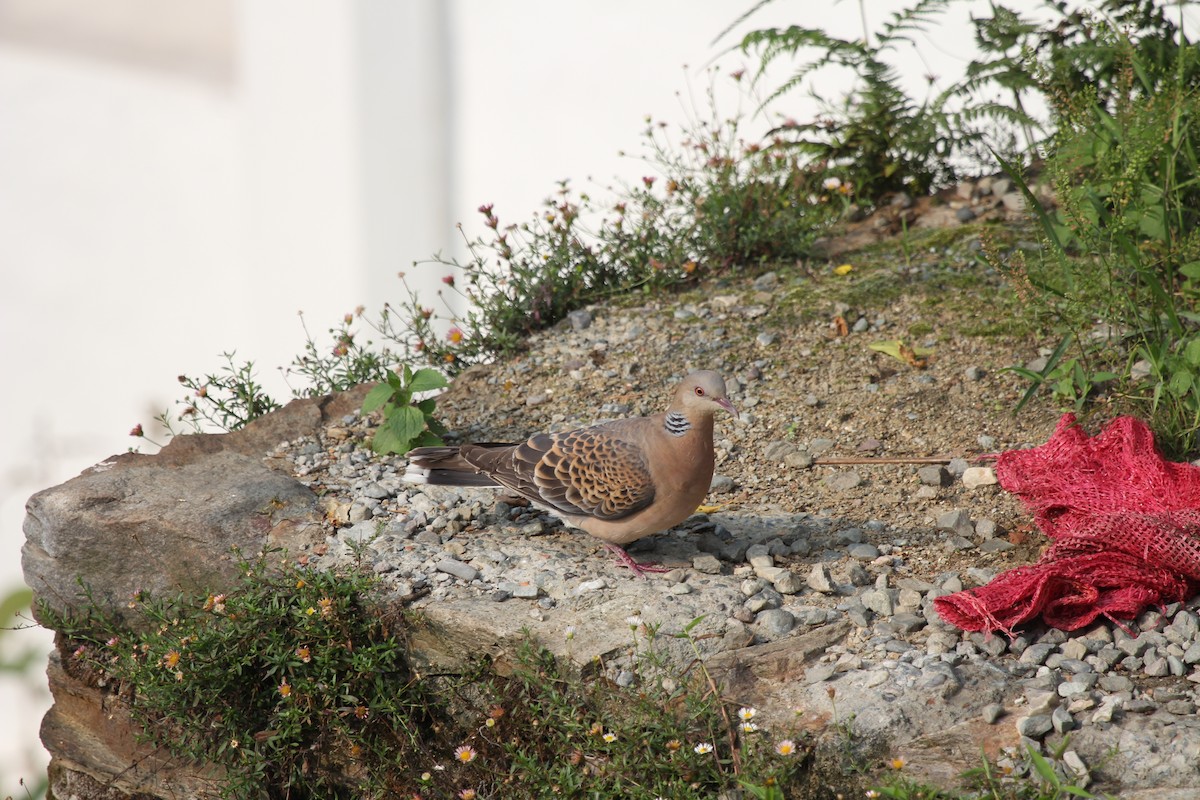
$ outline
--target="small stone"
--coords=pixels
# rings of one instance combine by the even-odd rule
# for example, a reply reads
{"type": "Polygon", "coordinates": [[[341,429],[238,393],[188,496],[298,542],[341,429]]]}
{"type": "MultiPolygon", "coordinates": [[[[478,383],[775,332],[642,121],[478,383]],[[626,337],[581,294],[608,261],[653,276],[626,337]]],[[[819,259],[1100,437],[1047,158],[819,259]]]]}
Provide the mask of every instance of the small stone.
{"type": "Polygon", "coordinates": [[[918,469],[917,474],[920,483],[927,486],[948,486],[950,483],[950,475],[943,465],[928,465],[918,469]]]}
{"type": "Polygon", "coordinates": [[[1017,722],[1016,726],[1017,732],[1021,735],[1031,739],[1038,740],[1053,729],[1053,724],[1050,715],[1039,714],[1020,718],[1017,722]]]}
{"type": "Polygon", "coordinates": [[[970,539],[960,535],[951,535],[946,540],[945,544],[948,549],[952,551],[963,551],[973,549],[976,547],[975,543],[970,539]]]}
{"type": "Polygon", "coordinates": [[[1039,665],[1044,664],[1050,653],[1055,649],[1054,645],[1046,643],[1035,643],[1027,647],[1020,655],[1019,660],[1022,663],[1039,665]]]}
{"type": "Polygon", "coordinates": [[[722,494],[731,492],[735,487],[734,480],[730,477],[724,475],[714,474],[710,484],[710,491],[717,494],[722,494]]]}
{"type": "Polygon", "coordinates": [[[1166,677],[1170,672],[1168,662],[1166,657],[1158,657],[1145,664],[1144,673],[1150,677],[1166,677]]]}
{"type": "Polygon", "coordinates": [[[962,537],[968,537],[974,535],[974,529],[967,511],[962,508],[939,515],[936,521],[936,527],[940,530],[946,530],[962,537]]]}
{"type": "Polygon", "coordinates": [[[567,317],[573,330],[579,331],[584,330],[590,327],[593,321],[593,315],[588,309],[577,309],[568,313],[567,317]]]}
{"type": "Polygon", "coordinates": [[[868,543],[852,545],[847,551],[851,557],[863,562],[872,561],[880,556],[880,552],[875,546],[868,543]]]}
{"type": "Polygon", "coordinates": [[[813,566],[806,580],[807,585],[815,591],[824,594],[832,594],[836,592],[828,567],[823,563],[816,563],[813,566]]]}
{"type": "Polygon", "coordinates": [[[435,568],[439,571],[468,582],[476,579],[479,575],[479,571],[467,564],[452,558],[444,558],[437,563],[435,568]]]}
{"type": "Polygon", "coordinates": [[[956,220],[963,223],[971,221],[975,219],[977,215],[969,206],[964,206],[958,209],[955,213],[956,220]]]}
{"type": "Polygon", "coordinates": [[[845,491],[856,488],[862,484],[863,479],[857,472],[850,470],[851,471],[838,472],[825,478],[825,484],[830,488],[841,491],[845,491]]]}
{"type": "Polygon", "coordinates": [[[969,366],[964,373],[965,378],[970,381],[975,382],[979,381],[986,375],[986,371],[977,366],[969,366]]]}
{"type": "Polygon", "coordinates": [[[789,611],[779,608],[775,608],[758,612],[753,625],[755,632],[769,639],[774,639],[791,631],[795,625],[795,619],[789,611]]]}
{"type": "Polygon", "coordinates": [[[776,343],[778,337],[775,333],[761,332],[756,337],[756,343],[761,347],[768,347],[776,343]]]}
{"type": "Polygon", "coordinates": [[[607,582],[603,577],[582,582],[576,586],[572,593],[577,596],[587,594],[607,588],[607,582]]]}
{"type": "Polygon", "coordinates": [[[783,574],[773,580],[773,587],[780,593],[784,595],[792,595],[797,594],[803,590],[805,583],[801,577],[790,570],[785,570],[783,574]]]}
{"type": "Polygon", "coordinates": [[[1060,734],[1066,733],[1073,729],[1074,725],[1073,717],[1065,707],[1059,706],[1052,711],[1051,716],[1051,721],[1053,729],[1060,734]]]}
{"type": "Polygon", "coordinates": [[[1002,705],[993,703],[985,706],[982,711],[982,717],[987,724],[991,725],[996,723],[1004,714],[1005,710],[1002,705]]]}
{"type": "Polygon", "coordinates": [[[720,560],[709,553],[703,553],[694,557],[692,563],[693,568],[698,572],[715,575],[721,573],[722,567],[720,560]]]}
{"type": "Polygon", "coordinates": [[[772,567],[774,564],[774,560],[769,551],[769,547],[764,544],[756,544],[749,547],[746,552],[746,559],[749,564],[757,569],[764,567],[772,567]]]}
{"type": "Polygon", "coordinates": [[[691,585],[685,582],[673,583],[668,590],[671,595],[675,595],[677,596],[690,594],[694,591],[691,585]]]}
{"type": "Polygon", "coordinates": [[[970,489],[976,489],[980,487],[994,485],[998,483],[998,479],[993,468],[989,467],[971,467],[964,471],[962,478],[962,482],[965,488],[970,489]]]}
{"type": "Polygon", "coordinates": [[[862,593],[860,597],[863,606],[881,616],[890,617],[894,614],[894,604],[889,590],[885,589],[873,589],[862,593]]]}

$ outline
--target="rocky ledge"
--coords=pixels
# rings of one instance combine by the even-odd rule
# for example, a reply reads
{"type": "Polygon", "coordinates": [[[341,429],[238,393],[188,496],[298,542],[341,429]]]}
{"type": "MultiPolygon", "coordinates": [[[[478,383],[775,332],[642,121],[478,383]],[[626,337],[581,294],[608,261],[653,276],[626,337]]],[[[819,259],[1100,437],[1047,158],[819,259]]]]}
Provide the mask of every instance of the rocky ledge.
{"type": "MultiPolygon", "coordinates": [[[[492,439],[658,409],[674,379],[693,366],[723,369],[744,421],[721,423],[711,509],[630,549],[637,559],[661,561],[671,571],[642,580],[616,564],[594,540],[485,491],[408,486],[401,481],[403,459],[377,457],[365,446],[374,422],[357,413],[363,392],[294,403],[232,435],[179,437],[159,454],[117,456],[29,500],[24,557],[25,577],[40,599],[59,609],[80,601],[79,577],[118,615],[133,591],[213,590],[232,579],[231,546],[250,552],[274,546],[314,568],[362,565],[378,573],[394,603],[422,610],[409,653],[418,666],[452,667],[485,652],[502,667],[525,632],[586,669],[596,664],[619,686],[637,682],[630,649],[643,624],[673,633],[697,618],[700,652],[731,698],[759,708],[766,727],[802,727],[833,740],[849,726],[856,741],[907,761],[907,771],[940,783],[979,763],[980,751],[1016,767],[1025,744],[1050,752],[1069,736],[1062,763],[1076,781],[1125,798],[1191,798],[1200,790],[1200,724],[1195,716],[1200,678],[1200,618],[1197,603],[1151,610],[1134,619],[1072,633],[1032,628],[1010,638],[963,633],[937,618],[933,598],[990,580],[997,571],[1034,560],[1039,541],[1014,503],[960,459],[944,467],[889,466],[830,471],[811,461],[823,453],[918,454],[996,450],[1045,440],[1056,415],[1046,410],[1017,419],[996,413],[1021,387],[996,375],[995,366],[1038,355],[1029,342],[966,340],[943,318],[940,356],[925,370],[900,369],[864,344],[913,326],[911,301],[807,317],[790,312],[785,299],[807,279],[771,277],[749,285],[727,285],[678,305],[583,311],[567,326],[536,338],[526,357],[466,372],[439,401],[440,412],[459,437],[492,439]],[[850,321],[847,332],[829,324],[834,316],[850,321]]],[[[55,703],[43,726],[56,797],[173,796],[189,779],[139,749],[124,719],[97,690],[78,685],[56,661],[49,672],[55,703]]],[[[685,645],[661,636],[664,648],[685,645]]]]}

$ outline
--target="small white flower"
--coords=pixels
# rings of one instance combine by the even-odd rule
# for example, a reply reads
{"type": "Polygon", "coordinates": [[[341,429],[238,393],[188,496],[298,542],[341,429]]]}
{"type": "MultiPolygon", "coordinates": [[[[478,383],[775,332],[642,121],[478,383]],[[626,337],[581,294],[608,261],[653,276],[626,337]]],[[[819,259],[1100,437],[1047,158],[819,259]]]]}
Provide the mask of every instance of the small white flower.
{"type": "Polygon", "coordinates": [[[830,191],[838,189],[841,185],[841,179],[835,176],[827,178],[823,181],[823,186],[825,189],[830,191]]]}
{"type": "Polygon", "coordinates": [[[756,715],[757,709],[750,707],[741,707],[737,713],[740,719],[748,722],[756,715]]]}
{"type": "Polygon", "coordinates": [[[703,755],[704,754],[711,753],[714,749],[712,744],[705,742],[703,742],[698,744],[693,748],[695,753],[703,755]]]}
{"type": "Polygon", "coordinates": [[[751,722],[744,722],[741,727],[742,731],[748,733],[755,732],[759,730],[759,726],[755,723],[751,722]]]}
{"type": "Polygon", "coordinates": [[[565,637],[567,640],[571,640],[575,637],[576,631],[576,627],[573,625],[569,625],[565,630],[565,637]]]}
{"type": "Polygon", "coordinates": [[[626,618],[626,623],[630,626],[631,630],[636,630],[644,624],[642,617],[638,615],[632,615],[626,618]]]}

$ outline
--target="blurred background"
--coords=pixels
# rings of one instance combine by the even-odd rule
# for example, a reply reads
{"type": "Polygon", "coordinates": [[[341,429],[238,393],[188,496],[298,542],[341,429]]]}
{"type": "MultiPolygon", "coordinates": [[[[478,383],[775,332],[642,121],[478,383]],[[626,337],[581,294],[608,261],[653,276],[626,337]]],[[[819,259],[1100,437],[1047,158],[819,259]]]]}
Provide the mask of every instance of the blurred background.
{"type": "MultiPolygon", "coordinates": [[[[730,49],[748,29],[800,22],[851,38],[906,5],[892,0],[820,3],[784,0],[770,4],[714,43],[714,39],[752,5],[724,0],[609,0],[603,3],[566,3],[549,0],[347,0],[297,3],[289,0],[0,0],[0,333],[6,389],[0,396],[0,597],[19,589],[22,511],[27,497],[136,444],[128,430],[150,422],[183,394],[175,376],[216,371],[226,350],[254,362],[267,392],[284,401],[290,395],[279,374],[304,347],[299,311],[318,340],[346,313],[401,299],[396,273],[407,270],[418,284],[436,288],[445,268],[411,266],[436,254],[461,255],[460,221],[471,236],[483,230],[477,206],[492,202],[503,223],[527,220],[565,177],[594,196],[616,179],[632,183],[649,169],[636,155],[647,115],[674,123],[709,115],[705,91],[714,84],[722,117],[744,110],[751,131],[780,121],[759,116],[728,73],[754,64],[730,49]]],[[[9,723],[0,728],[0,796],[24,796],[17,779],[39,780],[45,769],[36,729],[48,701],[41,669],[50,638],[37,629],[0,631],[0,701],[9,723]]],[[[964,9],[896,59],[917,88],[930,85],[926,76],[957,76],[974,52],[964,9]]],[[[811,119],[818,105],[794,93],[785,109],[793,119],[811,119]]],[[[1041,8],[1036,0],[1014,0],[1014,8],[1041,8]]]]}

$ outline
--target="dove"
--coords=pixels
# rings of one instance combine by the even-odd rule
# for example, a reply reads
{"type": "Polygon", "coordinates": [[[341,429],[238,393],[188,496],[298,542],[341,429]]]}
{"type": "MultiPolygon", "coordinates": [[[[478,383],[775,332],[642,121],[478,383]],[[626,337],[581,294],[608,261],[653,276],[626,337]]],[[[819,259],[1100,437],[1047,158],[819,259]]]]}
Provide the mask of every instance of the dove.
{"type": "Polygon", "coordinates": [[[406,481],[421,484],[504,488],[560,518],[567,525],[582,530],[601,540],[621,561],[638,575],[663,568],[636,562],[623,548],[629,543],[677,525],[693,513],[707,495],[714,471],[714,414],[725,410],[738,419],[738,413],[727,396],[724,378],[708,370],[690,373],[677,387],[666,411],[652,416],[620,419],[570,431],[534,434],[522,443],[487,443],[415,448],[407,453],[406,481]]]}

